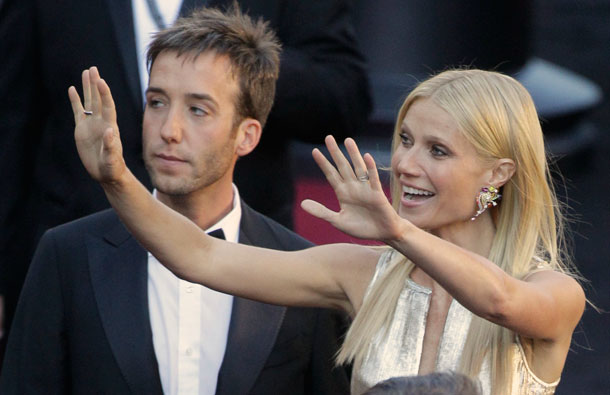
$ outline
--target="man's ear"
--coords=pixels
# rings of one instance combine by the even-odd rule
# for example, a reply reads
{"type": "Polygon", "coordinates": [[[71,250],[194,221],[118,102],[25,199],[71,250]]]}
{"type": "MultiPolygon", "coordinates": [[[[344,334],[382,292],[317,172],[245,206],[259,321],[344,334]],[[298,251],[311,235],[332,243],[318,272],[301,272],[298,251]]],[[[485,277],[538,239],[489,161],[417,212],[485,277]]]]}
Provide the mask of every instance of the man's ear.
{"type": "Polygon", "coordinates": [[[240,157],[247,155],[258,145],[262,132],[262,127],[259,121],[252,118],[244,118],[239,125],[237,133],[235,153],[240,157]]]}
{"type": "Polygon", "coordinates": [[[516,168],[514,161],[511,159],[505,158],[501,158],[503,159],[498,159],[492,169],[489,181],[489,185],[493,185],[494,187],[498,188],[502,186],[511,179],[514,173],[516,168]]]}

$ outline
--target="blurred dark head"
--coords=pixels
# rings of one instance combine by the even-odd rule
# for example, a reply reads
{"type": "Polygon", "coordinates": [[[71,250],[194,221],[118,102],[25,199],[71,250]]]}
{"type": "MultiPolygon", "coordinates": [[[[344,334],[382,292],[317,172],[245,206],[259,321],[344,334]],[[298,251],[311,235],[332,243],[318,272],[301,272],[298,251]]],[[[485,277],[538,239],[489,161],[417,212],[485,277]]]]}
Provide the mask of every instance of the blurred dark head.
{"type": "Polygon", "coordinates": [[[453,372],[436,372],[427,375],[419,376],[397,377],[391,378],[381,382],[365,392],[365,395],[465,395],[477,395],[481,393],[480,384],[465,375],[453,372]]]}

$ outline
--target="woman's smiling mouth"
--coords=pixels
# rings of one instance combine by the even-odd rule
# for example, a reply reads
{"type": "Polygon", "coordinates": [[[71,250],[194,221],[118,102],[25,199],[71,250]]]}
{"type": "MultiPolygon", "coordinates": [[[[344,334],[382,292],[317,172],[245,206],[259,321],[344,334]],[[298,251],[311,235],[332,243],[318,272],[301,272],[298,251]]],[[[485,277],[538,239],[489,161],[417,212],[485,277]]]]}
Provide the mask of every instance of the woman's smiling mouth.
{"type": "Polygon", "coordinates": [[[428,191],[407,186],[403,186],[403,199],[407,201],[421,201],[427,199],[432,196],[434,196],[434,193],[428,191]]]}

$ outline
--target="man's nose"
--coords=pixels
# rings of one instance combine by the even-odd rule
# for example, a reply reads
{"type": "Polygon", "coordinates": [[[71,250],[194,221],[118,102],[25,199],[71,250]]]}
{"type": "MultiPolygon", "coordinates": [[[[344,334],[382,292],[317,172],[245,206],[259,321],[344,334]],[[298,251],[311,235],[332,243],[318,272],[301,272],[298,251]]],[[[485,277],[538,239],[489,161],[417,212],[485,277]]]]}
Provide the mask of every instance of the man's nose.
{"type": "Polygon", "coordinates": [[[161,133],[162,138],[168,143],[178,143],[181,141],[183,132],[183,120],[181,115],[178,111],[174,110],[170,110],[167,114],[167,116],[162,126],[161,133]]]}

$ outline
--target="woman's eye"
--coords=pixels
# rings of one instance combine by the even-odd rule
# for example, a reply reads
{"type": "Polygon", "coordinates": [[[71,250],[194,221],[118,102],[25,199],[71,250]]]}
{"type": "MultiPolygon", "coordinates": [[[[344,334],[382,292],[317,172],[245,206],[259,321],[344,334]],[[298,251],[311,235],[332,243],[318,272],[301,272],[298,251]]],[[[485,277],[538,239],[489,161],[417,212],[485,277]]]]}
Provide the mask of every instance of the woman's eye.
{"type": "Polygon", "coordinates": [[[411,141],[408,135],[404,134],[400,134],[401,143],[406,146],[410,146],[411,145],[411,141]]]}
{"type": "Polygon", "coordinates": [[[431,147],[431,151],[432,155],[437,156],[446,156],[447,154],[446,150],[438,146],[435,145],[431,147]]]}

